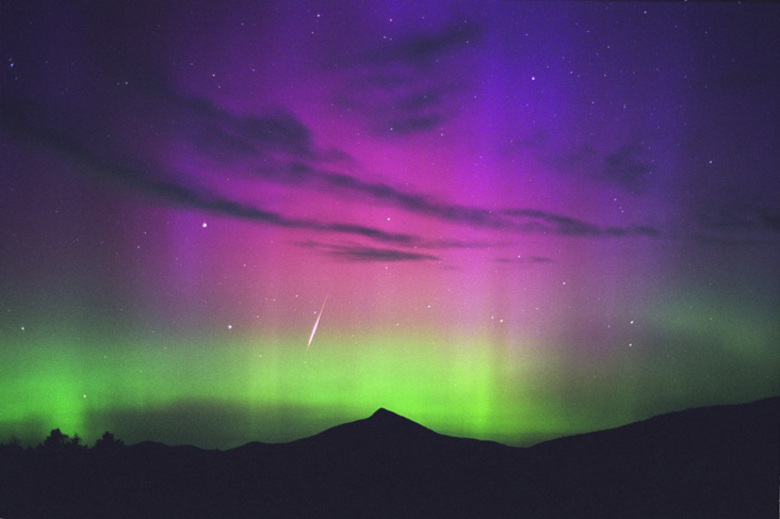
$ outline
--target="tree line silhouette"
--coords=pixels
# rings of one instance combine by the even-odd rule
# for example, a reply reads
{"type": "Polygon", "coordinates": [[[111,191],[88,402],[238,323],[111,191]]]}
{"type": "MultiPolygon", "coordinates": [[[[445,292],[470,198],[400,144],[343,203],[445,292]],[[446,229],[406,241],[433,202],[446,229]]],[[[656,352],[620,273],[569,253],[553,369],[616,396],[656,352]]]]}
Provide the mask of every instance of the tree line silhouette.
{"type": "MultiPolygon", "coordinates": [[[[30,466],[43,470],[56,471],[57,467],[66,464],[73,468],[78,468],[80,459],[84,463],[95,463],[104,458],[109,462],[126,449],[124,441],[114,437],[113,433],[107,431],[97,440],[93,446],[89,447],[79,435],[75,434],[71,437],[57,428],[51,431],[44,441],[36,446],[23,447],[19,439],[13,438],[8,442],[0,445],[0,460],[7,466],[30,466]]],[[[0,487],[0,497],[4,489],[0,487]]]]}
{"type": "Polygon", "coordinates": [[[91,449],[77,433],[72,437],[64,433],[58,428],[52,430],[45,440],[36,447],[28,447],[25,449],[17,438],[13,437],[6,443],[0,444],[0,448],[7,452],[10,451],[36,450],[42,452],[84,452],[88,450],[93,450],[96,452],[107,452],[116,450],[125,447],[125,441],[115,438],[113,433],[107,431],[99,438],[91,449]]]}
{"type": "Polygon", "coordinates": [[[106,517],[112,516],[115,509],[111,502],[115,495],[113,490],[119,479],[124,479],[121,469],[127,448],[122,440],[116,439],[113,434],[107,431],[90,448],[77,433],[70,437],[58,428],[52,430],[42,443],[36,446],[23,446],[15,437],[0,446],[0,517],[95,517],[106,511],[106,517]]]}

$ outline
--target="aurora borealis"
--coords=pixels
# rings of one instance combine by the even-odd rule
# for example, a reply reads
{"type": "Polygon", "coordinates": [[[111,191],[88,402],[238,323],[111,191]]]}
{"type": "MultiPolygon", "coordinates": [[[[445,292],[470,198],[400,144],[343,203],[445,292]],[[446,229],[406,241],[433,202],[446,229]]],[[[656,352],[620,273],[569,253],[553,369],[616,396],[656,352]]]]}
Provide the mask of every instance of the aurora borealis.
{"type": "Polygon", "coordinates": [[[3,2],[0,112],[0,440],[40,441],[55,426],[92,442],[106,429],[130,443],[145,440],[225,448],[253,441],[294,440],[385,407],[442,433],[524,444],[546,438],[619,425],[660,413],[700,405],[743,402],[780,394],[780,95],[780,7],[745,3],[295,1],[256,2],[3,2]],[[320,310],[322,317],[309,349],[306,345],[320,310]]]}

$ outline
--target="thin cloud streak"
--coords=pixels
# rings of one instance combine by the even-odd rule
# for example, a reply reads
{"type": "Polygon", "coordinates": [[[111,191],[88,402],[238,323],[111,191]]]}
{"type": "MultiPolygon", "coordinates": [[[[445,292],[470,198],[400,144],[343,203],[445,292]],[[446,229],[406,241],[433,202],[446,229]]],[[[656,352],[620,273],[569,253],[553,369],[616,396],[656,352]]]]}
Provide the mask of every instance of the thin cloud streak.
{"type": "Polygon", "coordinates": [[[518,256],[514,258],[509,258],[505,257],[495,258],[494,262],[523,266],[547,264],[556,262],[553,258],[545,256],[518,256]]]}
{"type": "Polygon", "coordinates": [[[423,261],[442,261],[439,257],[429,254],[404,251],[396,249],[372,247],[363,245],[353,244],[328,244],[310,241],[298,244],[302,247],[320,252],[344,261],[355,262],[384,262],[423,261]]]}
{"type": "Polygon", "coordinates": [[[662,231],[650,226],[638,225],[626,227],[608,226],[602,227],[580,220],[550,212],[531,209],[517,209],[505,209],[503,213],[509,216],[514,217],[523,221],[520,225],[528,232],[555,234],[569,236],[587,236],[596,237],[600,236],[615,237],[626,237],[637,236],[654,238],[662,236],[662,231]]]}

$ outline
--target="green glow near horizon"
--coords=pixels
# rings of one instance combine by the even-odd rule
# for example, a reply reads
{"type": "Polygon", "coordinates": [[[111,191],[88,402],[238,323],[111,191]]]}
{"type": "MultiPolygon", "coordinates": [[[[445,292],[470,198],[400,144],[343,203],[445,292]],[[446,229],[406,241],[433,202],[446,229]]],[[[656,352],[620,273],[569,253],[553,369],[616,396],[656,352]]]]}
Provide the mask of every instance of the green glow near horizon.
{"type": "MultiPolygon", "coordinates": [[[[36,423],[37,434],[44,435],[55,426],[91,440],[115,425],[109,422],[89,429],[95,415],[109,416],[119,408],[140,411],[176,406],[181,403],[208,402],[242,406],[262,417],[264,410],[282,407],[294,409],[321,409],[325,416],[366,417],[378,407],[385,407],[443,433],[499,440],[518,436],[526,428],[530,434],[555,434],[566,430],[566,421],[552,413],[539,414],[541,403],[533,401],[534,385],[541,383],[542,362],[527,363],[522,377],[511,379],[500,370],[502,362],[487,344],[481,344],[478,338],[463,336],[446,345],[417,334],[391,340],[376,338],[366,344],[352,348],[338,346],[352,339],[322,336],[307,354],[297,340],[273,338],[268,340],[245,337],[231,343],[209,344],[203,339],[182,344],[159,340],[163,347],[141,349],[125,343],[104,349],[105,353],[84,357],[72,353],[80,346],[53,339],[29,346],[19,356],[14,376],[3,378],[0,388],[10,398],[0,419],[5,429],[26,422],[36,423]],[[511,405],[520,393],[528,399],[525,406],[511,405]],[[453,409],[457,410],[458,422],[452,424],[453,409]]],[[[251,426],[244,441],[267,439],[251,436],[251,426]]],[[[90,351],[101,351],[92,344],[90,351]]]]}
{"type": "Polygon", "coordinates": [[[14,435],[29,443],[40,442],[53,427],[93,442],[106,429],[131,442],[152,440],[227,448],[251,441],[290,441],[341,423],[366,417],[382,406],[441,433],[524,445],[546,438],[611,427],[684,406],[685,402],[704,404],[714,400],[731,401],[773,394],[778,390],[768,365],[780,366],[780,355],[769,351],[778,331],[765,314],[744,315],[726,307],[681,299],[678,305],[661,304],[633,347],[597,354],[575,344],[556,345],[553,339],[502,338],[485,329],[433,333],[423,328],[366,330],[365,338],[329,329],[318,335],[307,354],[304,334],[281,331],[220,334],[177,330],[150,334],[102,330],[91,336],[26,331],[5,350],[12,369],[4,369],[0,389],[6,398],[0,414],[0,442],[14,435]],[[653,339],[655,347],[643,348],[642,336],[653,339]],[[746,343],[740,351],[734,343],[742,337],[746,343]],[[197,433],[202,421],[215,422],[197,433]],[[749,387],[740,383],[753,372],[749,387]]]}

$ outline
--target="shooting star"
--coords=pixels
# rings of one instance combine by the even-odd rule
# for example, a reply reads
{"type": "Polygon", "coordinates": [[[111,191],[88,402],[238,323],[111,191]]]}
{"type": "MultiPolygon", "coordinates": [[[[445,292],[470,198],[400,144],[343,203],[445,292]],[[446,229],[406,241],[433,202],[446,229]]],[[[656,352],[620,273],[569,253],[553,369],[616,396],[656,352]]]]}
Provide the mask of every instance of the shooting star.
{"type": "Polygon", "coordinates": [[[306,349],[307,353],[310,347],[317,329],[319,323],[324,309],[325,304],[328,298],[328,295],[326,295],[321,308],[318,314],[315,322],[310,336],[308,342],[306,349]]]}

